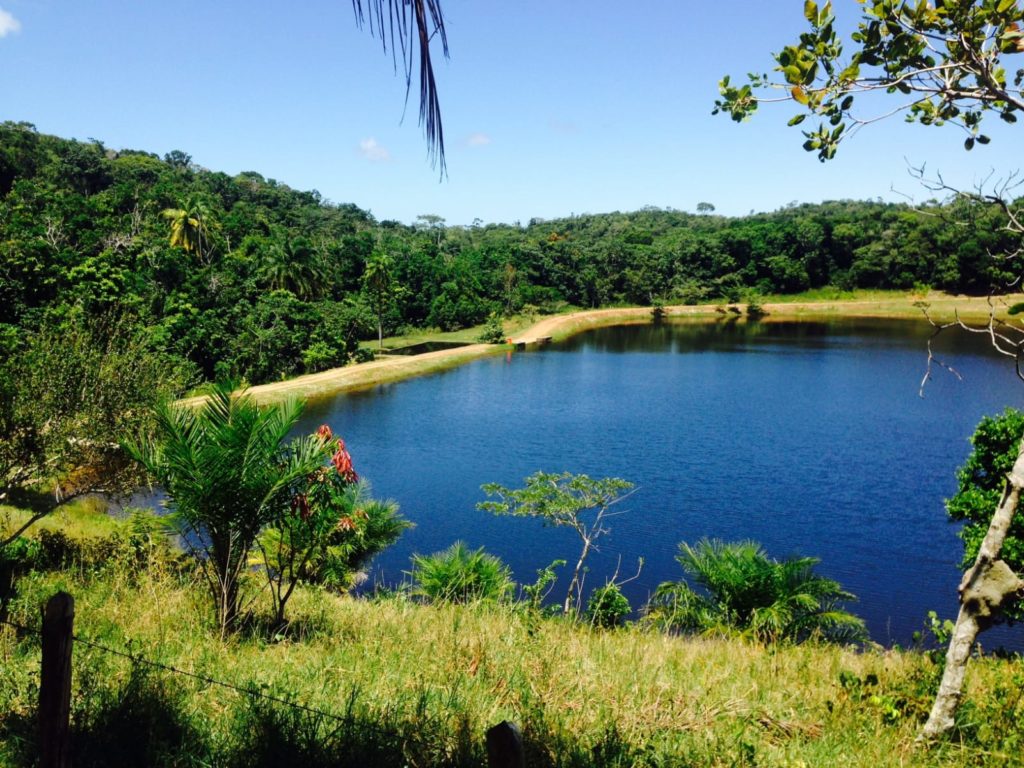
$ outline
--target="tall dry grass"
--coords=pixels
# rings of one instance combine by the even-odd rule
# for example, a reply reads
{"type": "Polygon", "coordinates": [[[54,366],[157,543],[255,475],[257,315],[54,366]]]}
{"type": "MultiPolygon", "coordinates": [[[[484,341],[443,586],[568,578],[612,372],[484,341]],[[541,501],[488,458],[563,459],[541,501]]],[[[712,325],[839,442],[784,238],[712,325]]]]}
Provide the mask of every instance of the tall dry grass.
{"type": "MultiPolygon", "coordinates": [[[[76,631],[84,638],[189,672],[226,681],[327,713],[327,717],[251,697],[181,675],[144,667],[80,643],[75,650],[75,719],[82,764],[112,764],[108,758],[166,765],[359,765],[484,765],[483,736],[487,727],[507,718],[523,725],[531,765],[865,766],[1020,764],[1016,720],[1023,676],[1019,660],[983,659],[972,663],[968,701],[956,743],[926,752],[913,746],[939,667],[924,653],[881,649],[863,651],[815,645],[765,647],[736,638],[684,638],[664,636],[634,626],[606,632],[547,618],[514,606],[492,604],[423,606],[402,595],[367,601],[306,589],[294,597],[294,622],[288,635],[271,637],[256,628],[221,643],[191,570],[176,560],[156,557],[136,569],[114,558],[102,565],[25,576],[11,608],[11,620],[32,625],[45,598],[62,588],[76,596],[76,631]]],[[[36,637],[0,629],[0,733],[3,754],[12,765],[32,758],[31,721],[39,652],[36,637]]]]}

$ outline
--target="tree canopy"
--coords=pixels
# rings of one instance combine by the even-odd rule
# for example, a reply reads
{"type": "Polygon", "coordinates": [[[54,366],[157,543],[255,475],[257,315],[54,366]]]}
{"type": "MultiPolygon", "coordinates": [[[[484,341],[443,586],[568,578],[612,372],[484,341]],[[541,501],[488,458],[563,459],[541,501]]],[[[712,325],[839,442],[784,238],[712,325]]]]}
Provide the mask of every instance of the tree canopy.
{"type": "Polygon", "coordinates": [[[27,124],[0,123],[0,336],[21,337],[52,319],[98,318],[118,308],[128,309],[145,343],[181,364],[193,365],[204,380],[231,378],[255,384],[345,364],[365,341],[407,326],[452,330],[481,324],[493,313],[541,313],[614,304],[691,303],[820,288],[907,288],[929,286],[954,292],[984,294],[992,284],[1011,279],[1006,264],[989,254],[1005,252],[1018,241],[1001,229],[998,210],[977,211],[954,232],[937,215],[954,209],[938,202],[915,210],[907,205],[849,201],[794,206],[738,218],[719,215],[702,205],[700,213],[656,208],[508,224],[415,226],[377,220],[354,204],[325,201],[315,190],[301,191],[251,170],[232,176],[194,166],[183,152],[165,159],[138,150],[119,150],[40,134],[27,124]],[[202,201],[202,253],[171,244],[174,220],[162,215],[163,210],[188,211],[190,201],[202,201]],[[375,253],[389,253],[393,283],[402,290],[378,308],[362,280],[375,253]]]}

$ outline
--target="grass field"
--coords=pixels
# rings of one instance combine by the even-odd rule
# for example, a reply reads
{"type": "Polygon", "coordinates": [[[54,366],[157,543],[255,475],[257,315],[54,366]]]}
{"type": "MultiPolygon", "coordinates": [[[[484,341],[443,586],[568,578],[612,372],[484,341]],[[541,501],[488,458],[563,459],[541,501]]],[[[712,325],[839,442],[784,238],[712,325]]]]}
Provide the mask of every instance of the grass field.
{"type": "MultiPolygon", "coordinates": [[[[356,599],[317,590],[303,590],[295,597],[290,634],[277,637],[255,628],[222,643],[192,567],[150,537],[122,536],[114,550],[84,545],[78,552],[105,552],[100,560],[86,556],[60,569],[31,572],[21,578],[9,617],[14,623],[37,627],[41,604],[59,589],[76,597],[76,632],[84,640],[306,707],[302,709],[226,689],[208,681],[138,663],[81,642],[75,648],[73,708],[78,765],[482,766],[485,729],[506,718],[523,726],[530,766],[902,766],[1021,765],[1020,707],[1024,670],[1019,659],[977,659],[971,665],[965,702],[953,742],[925,751],[913,743],[941,670],[933,657],[923,652],[826,646],[764,646],[736,637],[670,637],[635,626],[603,631],[544,617],[513,605],[424,606],[401,594],[375,599],[356,599]]],[[[38,637],[0,626],[0,758],[10,765],[30,764],[34,753],[34,712],[39,670],[38,637]]],[[[71,539],[101,535],[98,528],[80,519],[66,523],[71,539]]],[[[254,589],[257,619],[268,601],[254,589]]]]}

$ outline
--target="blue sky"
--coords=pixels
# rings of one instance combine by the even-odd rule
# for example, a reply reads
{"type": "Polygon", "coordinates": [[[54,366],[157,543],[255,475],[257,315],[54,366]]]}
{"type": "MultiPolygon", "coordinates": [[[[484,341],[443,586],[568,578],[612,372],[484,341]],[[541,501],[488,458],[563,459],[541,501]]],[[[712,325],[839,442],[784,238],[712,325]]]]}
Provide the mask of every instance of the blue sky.
{"type": "MultiPolygon", "coordinates": [[[[442,183],[427,161],[414,92],[403,123],[404,87],[376,40],[356,28],[349,0],[310,0],[300,3],[185,0],[173,5],[135,0],[0,0],[0,120],[28,120],[45,133],[102,140],[108,147],[187,152],[202,166],[231,173],[254,170],[300,189],[317,189],[329,200],[368,208],[378,218],[411,222],[419,214],[439,214],[450,223],[507,222],[655,206],[693,211],[700,200],[713,203],[721,214],[773,210],[791,202],[846,198],[925,199],[930,196],[907,174],[907,164],[926,164],[960,187],[1019,166],[1020,132],[989,118],[990,145],[966,153],[958,130],[905,125],[897,118],[867,128],[841,149],[837,159],[824,165],[802,150],[799,130],[786,127],[790,106],[767,107],[747,125],[710,115],[721,75],[771,70],[770,52],[794,40],[803,27],[802,0],[737,0],[709,3],[652,0],[634,5],[610,0],[444,0],[452,60],[439,63],[438,79],[448,150],[449,178],[442,183]]],[[[841,23],[853,23],[856,0],[835,0],[841,23]]]]}

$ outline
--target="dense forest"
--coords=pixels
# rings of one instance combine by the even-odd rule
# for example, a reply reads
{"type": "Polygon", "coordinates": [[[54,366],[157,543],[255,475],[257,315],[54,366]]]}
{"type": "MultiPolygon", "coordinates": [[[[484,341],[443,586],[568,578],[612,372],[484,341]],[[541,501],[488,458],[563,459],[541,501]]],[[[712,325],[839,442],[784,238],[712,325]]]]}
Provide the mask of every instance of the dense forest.
{"type": "Polygon", "coordinates": [[[428,327],[452,330],[482,323],[491,313],[550,312],[570,306],[738,301],[756,295],[797,292],[823,286],[901,288],[927,286],[957,293],[985,293],[1002,278],[989,254],[1010,251],[992,211],[933,201],[922,206],[850,201],[799,205],[739,218],[717,216],[706,202],[698,214],[656,208],[510,224],[447,226],[441,217],[423,214],[413,226],[378,220],[355,205],[330,203],[315,191],[300,191],[251,171],[232,176],[199,167],[181,150],[163,156],[43,135],[28,123],[0,124],[0,351],[10,356],[25,331],[116,315],[144,333],[145,344],[192,370],[192,379],[234,379],[257,383],[344,364],[359,354],[359,341],[403,328],[428,327]]]}

